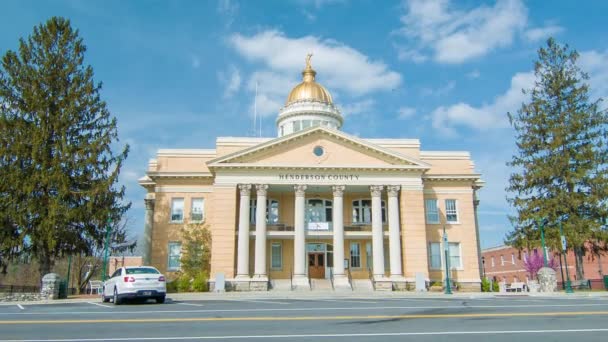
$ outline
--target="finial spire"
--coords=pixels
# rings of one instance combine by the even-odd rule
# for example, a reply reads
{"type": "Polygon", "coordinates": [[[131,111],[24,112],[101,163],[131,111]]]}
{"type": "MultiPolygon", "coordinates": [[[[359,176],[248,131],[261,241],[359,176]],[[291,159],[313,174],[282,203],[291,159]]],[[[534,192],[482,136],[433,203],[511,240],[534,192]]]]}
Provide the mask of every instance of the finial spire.
{"type": "Polygon", "coordinates": [[[302,73],[304,82],[314,82],[316,73],[312,67],[310,62],[311,58],[313,55],[312,53],[308,53],[305,59],[306,65],[306,66],[302,73]]]}
{"type": "Polygon", "coordinates": [[[312,53],[308,53],[306,57],[306,69],[312,69],[310,61],[312,56],[314,55],[312,53]]]}

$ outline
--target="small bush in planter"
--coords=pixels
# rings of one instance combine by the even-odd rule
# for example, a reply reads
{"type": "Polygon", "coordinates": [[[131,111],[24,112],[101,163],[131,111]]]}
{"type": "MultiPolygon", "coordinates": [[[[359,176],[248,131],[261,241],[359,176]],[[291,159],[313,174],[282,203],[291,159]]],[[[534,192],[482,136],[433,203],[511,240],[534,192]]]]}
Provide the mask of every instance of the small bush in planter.
{"type": "Polygon", "coordinates": [[[487,278],[483,278],[482,280],[481,287],[481,291],[484,292],[490,292],[490,282],[487,278]]]}

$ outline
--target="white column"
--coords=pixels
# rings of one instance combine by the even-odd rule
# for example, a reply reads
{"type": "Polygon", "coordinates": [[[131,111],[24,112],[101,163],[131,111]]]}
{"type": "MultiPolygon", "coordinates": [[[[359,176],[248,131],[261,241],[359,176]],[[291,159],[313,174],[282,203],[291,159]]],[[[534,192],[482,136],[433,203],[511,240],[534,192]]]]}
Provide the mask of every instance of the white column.
{"type": "Polygon", "coordinates": [[[255,266],[254,273],[255,277],[263,278],[267,278],[266,269],[266,202],[268,185],[264,184],[258,184],[256,187],[257,200],[256,209],[256,230],[255,253],[255,266]]]}
{"type": "Polygon", "coordinates": [[[237,254],[238,252],[237,265],[237,278],[249,278],[249,224],[250,195],[251,185],[249,184],[239,184],[240,196],[239,222],[237,254]]]}
{"type": "Polygon", "coordinates": [[[373,274],[375,279],[380,279],[384,278],[385,269],[384,268],[383,237],[381,203],[381,194],[384,186],[374,185],[370,187],[372,199],[372,243],[373,265],[373,274]]]}
{"type": "Polygon", "coordinates": [[[306,185],[294,185],[295,195],[295,216],[294,229],[295,233],[294,240],[294,279],[295,285],[303,285],[307,283],[305,249],[305,191],[307,187],[306,185]]]}
{"type": "Polygon", "coordinates": [[[333,273],[336,278],[345,276],[343,260],[344,258],[344,236],[343,213],[343,194],[345,189],[345,185],[337,185],[332,187],[333,193],[333,213],[332,217],[333,221],[333,273]]]}
{"type": "Polygon", "coordinates": [[[142,248],[143,253],[143,265],[151,265],[151,255],[152,237],[153,223],[154,213],[155,199],[151,198],[147,198],[143,201],[145,202],[145,221],[144,232],[142,248]]]}
{"type": "Polygon", "coordinates": [[[390,268],[391,278],[402,278],[403,274],[402,272],[401,251],[400,229],[399,220],[399,204],[398,197],[400,186],[396,185],[387,186],[388,198],[388,213],[389,235],[390,268]]]}

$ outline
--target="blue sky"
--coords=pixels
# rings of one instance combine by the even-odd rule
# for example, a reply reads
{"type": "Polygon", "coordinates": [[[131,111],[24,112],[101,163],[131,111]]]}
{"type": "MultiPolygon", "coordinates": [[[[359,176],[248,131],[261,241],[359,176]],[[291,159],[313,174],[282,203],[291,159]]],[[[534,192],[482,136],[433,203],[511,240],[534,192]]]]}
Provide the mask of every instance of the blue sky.
{"type": "Polygon", "coordinates": [[[262,115],[262,136],[276,136],[274,120],[289,91],[299,80],[306,53],[313,52],[312,65],[318,71],[317,80],[328,88],[345,116],[344,131],[364,138],[420,138],[423,150],[465,150],[470,152],[487,185],[481,192],[479,218],[482,247],[500,245],[510,226],[506,216],[510,211],[504,190],[510,171],[505,164],[514,152],[514,132],[509,126],[506,113],[517,109],[525,98],[520,89],[530,87],[534,81],[532,71],[537,49],[551,35],[581,52],[580,66],[589,73],[592,98],[608,96],[608,30],[605,19],[608,3],[604,1],[440,1],[310,0],[274,1],[83,1],[19,1],[3,1],[0,17],[0,54],[17,48],[19,38],[30,34],[34,26],[53,16],[65,16],[78,29],[88,48],[85,61],[94,67],[96,81],[103,81],[102,97],[117,118],[121,141],[131,144],[131,153],[120,177],[134,206],[128,214],[133,235],[143,232],[143,200],[145,192],[137,183],[158,148],[213,148],[217,136],[251,136],[255,82],[259,84],[258,113],[262,115]]]}

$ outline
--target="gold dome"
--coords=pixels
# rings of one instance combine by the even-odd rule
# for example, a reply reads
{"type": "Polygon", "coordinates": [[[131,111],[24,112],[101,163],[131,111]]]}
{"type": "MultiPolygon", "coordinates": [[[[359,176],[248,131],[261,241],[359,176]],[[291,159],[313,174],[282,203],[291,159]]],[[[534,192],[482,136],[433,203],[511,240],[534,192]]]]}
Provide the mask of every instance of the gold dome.
{"type": "Polygon", "coordinates": [[[311,68],[310,61],[312,54],[308,54],[306,60],[306,68],[302,71],[303,81],[295,87],[292,90],[287,98],[286,105],[300,101],[314,101],[333,104],[333,101],[330,93],[321,85],[315,82],[316,71],[311,68]]]}

